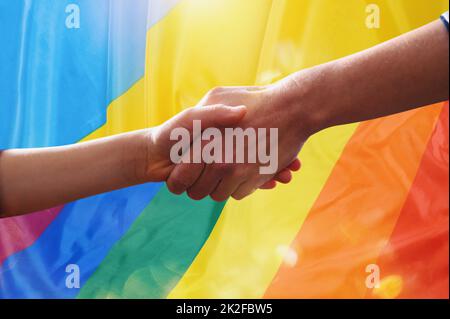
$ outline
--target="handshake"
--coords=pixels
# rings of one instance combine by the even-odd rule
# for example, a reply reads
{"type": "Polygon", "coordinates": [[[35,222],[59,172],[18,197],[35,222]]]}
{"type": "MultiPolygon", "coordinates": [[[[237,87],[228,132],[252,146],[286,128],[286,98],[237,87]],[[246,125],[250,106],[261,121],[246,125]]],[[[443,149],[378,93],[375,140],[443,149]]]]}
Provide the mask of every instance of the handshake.
{"type": "Polygon", "coordinates": [[[168,189],[177,194],[186,191],[192,199],[201,199],[209,195],[215,200],[222,201],[231,196],[239,201],[259,188],[274,188],[277,181],[287,183],[292,179],[291,172],[301,168],[297,156],[303,144],[309,136],[328,127],[373,119],[406,111],[426,105],[448,100],[448,17],[445,26],[437,20],[409,33],[358,53],[295,73],[272,85],[260,87],[233,87],[213,89],[195,108],[188,110],[161,126],[149,132],[148,166],[142,168],[144,179],[167,181],[168,189]],[[205,131],[201,133],[195,121],[200,120],[205,131]],[[180,137],[181,141],[175,144],[167,142],[180,137]],[[186,129],[173,131],[177,126],[186,129]]]}
{"type": "Polygon", "coordinates": [[[217,201],[223,201],[231,197],[238,200],[243,199],[258,189],[273,189],[277,183],[289,183],[292,177],[292,172],[301,168],[297,156],[305,140],[312,132],[294,114],[294,105],[287,97],[288,85],[285,81],[270,86],[258,87],[228,87],[212,89],[196,107],[186,110],[160,126],[147,130],[144,146],[145,154],[141,166],[138,170],[141,181],[166,181],[169,190],[175,194],[186,192],[193,200],[200,200],[208,196],[217,201]]]}
{"type": "Polygon", "coordinates": [[[217,201],[223,201],[231,197],[241,200],[259,188],[272,189],[278,182],[289,183],[293,172],[301,168],[297,156],[309,136],[328,127],[367,120],[402,112],[448,99],[448,32],[438,20],[419,29],[359,53],[334,61],[295,73],[272,85],[257,87],[233,87],[217,88],[209,92],[196,107],[186,110],[158,127],[118,135],[85,143],[38,149],[12,149],[0,151],[0,218],[24,214],[52,207],[90,196],[142,183],[166,181],[169,190],[176,194],[187,192],[192,199],[199,200],[208,196],[217,201]]]}
{"type": "Polygon", "coordinates": [[[270,86],[217,88],[208,93],[197,106],[186,110],[159,126],[81,143],[55,147],[31,149],[11,149],[0,151],[0,218],[25,214],[49,208],[90,196],[142,183],[165,181],[170,191],[176,194],[187,192],[192,199],[199,200],[208,196],[217,201],[224,201],[230,197],[241,199],[249,195],[259,188],[266,189],[274,188],[278,182],[287,183],[292,179],[292,172],[301,168],[297,156],[305,140],[312,132],[309,128],[307,117],[300,114],[306,104],[303,100],[301,108],[297,107],[296,101],[301,101],[298,95],[289,99],[291,92],[301,92],[292,80],[285,80],[270,86]]]}

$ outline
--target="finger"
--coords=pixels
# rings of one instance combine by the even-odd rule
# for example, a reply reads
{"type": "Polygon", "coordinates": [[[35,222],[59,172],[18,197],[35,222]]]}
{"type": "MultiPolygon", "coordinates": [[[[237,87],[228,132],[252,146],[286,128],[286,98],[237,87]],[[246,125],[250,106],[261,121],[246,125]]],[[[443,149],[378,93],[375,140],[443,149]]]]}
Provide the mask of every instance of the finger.
{"type": "Polygon", "coordinates": [[[248,181],[239,186],[237,190],[232,194],[232,197],[237,200],[241,200],[255,192],[256,190],[254,183],[255,182],[249,181],[248,181]]]}
{"type": "Polygon", "coordinates": [[[168,178],[166,183],[169,190],[174,194],[179,195],[183,193],[197,181],[201,175],[204,169],[205,165],[204,163],[195,164],[195,163],[188,164],[186,163],[180,163],[174,167],[168,178]]]}
{"type": "Polygon", "coordinates": [[[214,164],[210,165],[207,165],[200,177],[187,191],[190,198],[197,200],[201,200],[209,195],[215,190],[219,183],[224,177],[230,173],[231,167],[226,164],[214,164]]]}
{"type": "Polygon", "coordinates": [[[219,105],[213,105],[202,107],[197,107],[189,109],[183,113],[183,126],[192,132],[193,128],[193,120],[201,120],[201,128],[204,129],[211,127],[220,127],[232,125],[237,124],[245,115],[248,109],[244,106],[234,106],[236,107],[222,105],[218,104],[219,105]]]}
{"type": "MultiPolygon", "coordinates": [[[[198,163],[194,163],[194,157],[191,145],[184,153],[181,159],[180,163],[177,164],[170,174],[167,180],[167,186],[172,193],[179,195],[187,191],[191,186],[195,184],[202,174],[206,168],[206,164],[204,162],[198,163]]],[[[208,142],[206,141],[201,141],[201,150],[208,142]]]]}
{"type": "Polygon", "coordinates": [[[237,180],[229,176],[225,176],[220,182],[216,188],[211,194],[211,198],[216,201],[218,202],[222,202],[228,199],[236,190],[240,185],[242,182],[242,180],[237,180]]]}
{"type": "Polygon", "coordinates": [[[271,180],[267,182],[258,188],[265,190],[270,190],[276,188],[277,184],[278,183],[274,180],[271,180]]]}
{"type": "Polygon", "coordinates": [[[288,167],[289,170],[294,171],[294,172],[299,170],[301,167],[301,163],[299,159],[295,159],[288,167]]]}
{"type": "Polygon", "coordinates": [[[250,91],[254,91],[267,89],[267,87],[249,86],[250,87],[234,86],[228,86],[224,87],[217,87],[211,90],[199,101],[198,106],[202,106],[216,104],[221,104],[223,100],[227,101],[227,105],[234,106],[240,105],[241,101],[244,100],[250,91]]]}
{"type": "Polygon", "coordinates": [[[284,169],[278,173],[275,177],[275,180],[281,183],[285,184],[289,183],[292,179],[292,174],[290,170],[288,169],[284,169]]]}
{"type": "MultiPolygon", "coordinates": [[[[193,146],[189,146],[187,150],[185,150],[180,162],[173,169],[168,178],[166,183],[169,190],[174,194],[179,195],[183,193],[189,189],[200,177],[206,166],[205,163],[194,163],[193,159],[193,155],[191,151],[192,147],[193,146]]],[[[205,142],[201,145],[203,149],[203,145],[205,142]]]]}

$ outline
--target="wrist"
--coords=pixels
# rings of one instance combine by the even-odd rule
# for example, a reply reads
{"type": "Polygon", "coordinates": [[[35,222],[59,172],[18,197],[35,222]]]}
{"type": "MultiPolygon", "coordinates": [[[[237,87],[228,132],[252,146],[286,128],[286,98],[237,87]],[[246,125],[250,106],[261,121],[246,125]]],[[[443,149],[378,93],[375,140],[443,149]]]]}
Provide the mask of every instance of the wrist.
{"type": "Polygon", "coordinates": [[[125,169],[126,175],[131,184],[134,185],[140,184],[151,181],[151,176],[149,176],[148,169],[149,150],[151,149],[152,140],[152,133],[151,129],[147,129],[138,131],[127,133],[125,137],[126,141],[122,156],[125,169]]]}
{"type": "Polygon", "coordinates": [[[289,110],[290,115],[295,122],[300,124],[300,131],[306,133],[307,137],[316,133],[333,125],[333,115],[330,111],[329,105],[336,102],[337,95],[335,93],[337,87],[333,83],[333,74],[332,65],[324,65],[298,72],[287,77],[275,84],[278,88],[279,95],[282,102],[289,110]]]}
{"type": "Polygon", "coordinates": [[[281,108],[277,111],[283,113],[283,117],[288,121],[291,131],[302,139],[305,139],[319,131],[321,126],[321,120],[314,108],[314,104],[312,101],[313,89],[310,84],[303,83],[303,76],[300,72],[289,76],[274,84],[273,90],[274,94],[275,104],[281,108]]]}

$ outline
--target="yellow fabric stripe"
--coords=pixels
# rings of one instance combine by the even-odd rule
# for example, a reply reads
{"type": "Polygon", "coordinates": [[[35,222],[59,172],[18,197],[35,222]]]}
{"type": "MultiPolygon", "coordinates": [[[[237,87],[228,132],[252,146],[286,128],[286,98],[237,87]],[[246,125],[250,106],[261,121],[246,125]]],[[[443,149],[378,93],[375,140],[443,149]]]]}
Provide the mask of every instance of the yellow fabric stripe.
{"type": "MultiPolygon", "coordinates": [[[[182,38],[189,36],[181,46],[172,51],[178,64],[180,56],[188,57],[189,64],[179,63],[175,75],[182,75],[175,88],[185,87],[197,92],[200,86],[190,82],[185,73],[205,72],[205,83],[240,84],[239,79],[246,80],[242,74],[251,73],[254,62],[259,59],[255,79],[257,83],[268,83],[296,70],[328,61],[369,47],[438,17],[438,13],[445,8],[445,1],[424,8],[424,1],[398,0],[377,1],[382,13],[382,24],[380,29],[368,29],[365,24],[366,16],[365,8],[369,1],[351,0],[346,1],[320,0],[300,1],[296,0],[252,1],[217,0],[210,4],[206,1],[193,1],[182,7],[159,27],[163,29],[169,29],[181,24],[180,18],[185,19],[182,38]],[[400,3],[405,7],[400,14],[390,10],[393,2],[400,3]],[[237,79],[229,72],[240,70],[241,76],[237,79]],[[260,20],[265,17],[268,22],[264,29],[260,20]],[[249,52],[236,59],[237,51],[249,52]],[[255,47],[260,47],[262,52],[253,55],[255,47]],[[219,7],[222,13],[218,14],[213,9],[219,7]],[[201,3],[205,8],[194,8],[201,3]]],[[[185,275],[170,294],[170,298],[260,298],[274,276],[289,245],[297,233],[314,202],[318,196],[356,125],[348,125],[327,130],[313,137],[305,146],[300,156],[304,166],[291,184],[269,192],[259,192],[241,202],[229,201],[210,237],[185,275]]],[[[167,43],[175,44],[179,35],[171,34],[175,39],[163,39],[167,43]]],[[[165,64],[169,61],[158,60],[165,64]]]]}
{"type": "Polygon", "coordinates": [[[145,114],[145,93],[144,80],[141,79],[133,85],[130,89],[121,96],[112,102],[109,107],[107,113],[107,122],[100,128],[86,137],[83,141],[87,141],[129,131],[140,129],[147,127],[148,122],[148,118],[145,114]]]}
{"type": "Polygon", "coordinates": [[[356,8],[359,13],[358,21],[364,21],[365,17],[361,12],[362,5],[372,1],[348,0],[342,5],[333,4],[333,0],[282,0],[272,1],[268,0],[230,1],[225,10],[221,11],[227,3],[222,0],[211,3],[207,0],[185,0],[183,4],[149,31],[146,76],[139,81],[109,106],[106,124],[85,138],[84,141],[160,124],[183,109],[196,104],[203,94],[216,85],[245,85],[269,83],[299,69],[311,66],[357,51],[423,24],[448,8],[448,4],[442,0],[431,3],[420,0],[391,0],[377,1],[383,11],[390,15],[382,21],[387,26],[377,30],[367,30],[352,43],[342,43],[346,36],[358,33],[363,26],[355,29],[354,17],[346,16],[347,8],[356,8]],[[235,14],[239,8],[247,7],[242,12],[255,11],[247,18],[245,30],[237,30],[243,23],[236,24],[237,17],[227,17],[226,14],[235,14]],[[211,20],[220,19],[222,25],[211,30],[205,23],[185,28],[196,18],[209,16],[211,20]],[[338,30],[333,30],[337,19],[345,20],[338,30]],[[329,24],[323,35],[324,25],[320,28],[315,28],[320,24],[329,24]],[[332,35],[336,32],[343,33],[339,38],[332,35]],[[221,44],[217,49],[212,47],[214,42],[221,44]],[[264,33],[255,38],[251,37],[260,31],[264,33]],[[224,60],[229,64],[221,64],[224,60]],[[245,64],[245,68],[239,68],[245,64]]]}
{"type": "Polygon", "coordinates": [[[240,203],[231,199],[227,204],[209,239],[186,274],[168,297],[173,298],[260,298],[271,281],[282,260],[283,255],[290,243],[297,233],[328,177],[344,146],[356,128],[356,124],[329,130],[314,137],[305,148],[301,155],[304,166],[293,182],[288,186],[279,186],[276,190],[268,192],[260,191],[240,203]]]}
{"type": "Polygon", "coordinates": [[[83,141],[90,140],[133,130],[159,125],[184,109],[193,106],[212,88],[219,85],[254,85],[258,66],[258,56],[261,51],[261,45],[268,13],[271,5],[271,0],[258,0],[246,1],[232,0],[228,1],[184,0],[172,12],[149,30],[147,40],[147,59],[145,76],[109,106],[106,124],[88,136],[83,141]],[[238,29],[242,24],[233,23],[235,19],[245,20],[250,27],[246,29],[238,29]],[[209,28],[210,20],[215,20],[220,27],[213,30],[209,28]],[[238,3],[243,12],[237,17],[233,18],[238,3]]]}
{"type": "MultiPolygon", "coordinates": [[[[123,132],[157,125],[185,108],[195,104],[210,88],[220,85],[247,85],[269,83],[299,69],[325,62],[361,50],[430,21],[447,9],[446,1],[396,0],[377,1],[381,9],[382,23],[380,30],[367,29],[365,25],[365,5],[371,1],[353,0],[342,1],[324,0],[185,0],[166,17],[148,32],[146,76],[109,106],[107,123],[84,140],[89,140],[123,132]]],[[[243,202],[229,202],[210,238],[188,271],[169,297],[261,297],[279,266],[282,254],[295,236],[314,201],[322,188],[343,147],[355,129],[355,125],[330,129],[318,135],[308,142],[301,155],[304,166],[293,183],[272,192],[259,192],[243,202]]]]}

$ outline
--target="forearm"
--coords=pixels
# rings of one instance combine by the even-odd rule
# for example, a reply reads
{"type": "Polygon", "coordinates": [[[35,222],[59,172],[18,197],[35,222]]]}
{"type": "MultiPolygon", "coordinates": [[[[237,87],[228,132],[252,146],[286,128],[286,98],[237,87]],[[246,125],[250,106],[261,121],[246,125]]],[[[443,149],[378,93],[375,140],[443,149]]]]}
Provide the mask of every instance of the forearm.
{"type": "Polygon", "coordinates": [[[314,127],[313,131],[317,131],[327,127],[372,119],[401,112],[448,99],[449,92],[448,88],[449,82],[449,55],[448,32],[439,20],[409,33],[360,53],[295,74],[286,79],[292,99],[302,115],[309,114],[314,127]]]}
{"type": "Polygon", "coordinates": [[[138,183],[138,175],[136,171],[138,164],[144,161],[143,143],[144,135],[143,130],[88,142],[67,146],[48,148],[7,150],[0,153],[0,217],[12,216],[52,207],[78,199],[113,190],[133,185],[138,183]]]}

